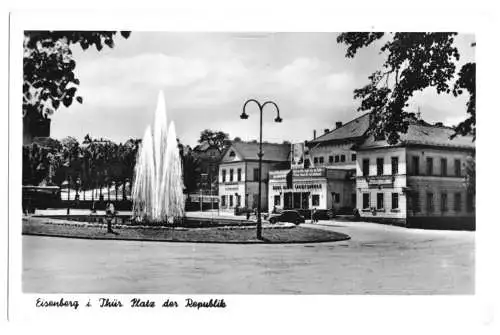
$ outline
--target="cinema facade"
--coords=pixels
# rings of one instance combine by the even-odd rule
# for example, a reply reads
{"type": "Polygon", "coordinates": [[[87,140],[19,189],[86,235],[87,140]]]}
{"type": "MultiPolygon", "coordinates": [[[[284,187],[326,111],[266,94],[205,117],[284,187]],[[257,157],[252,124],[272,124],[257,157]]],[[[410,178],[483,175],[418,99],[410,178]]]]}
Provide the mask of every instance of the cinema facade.
{"type": "Polygon", "coordinates": [[[316,168],[296,168],[291,170],[269,171],[269,199],[268,208],[275,208],[279,210],[296,209],[329,209],[333,208],[338,211],[342,208],[353,208],[355,204],[355,182],[353,172],[348,170],[339,170],[322,167],[316,168]],[[292,183],[287,182],[287,174],[292,173],[292,183]]]}

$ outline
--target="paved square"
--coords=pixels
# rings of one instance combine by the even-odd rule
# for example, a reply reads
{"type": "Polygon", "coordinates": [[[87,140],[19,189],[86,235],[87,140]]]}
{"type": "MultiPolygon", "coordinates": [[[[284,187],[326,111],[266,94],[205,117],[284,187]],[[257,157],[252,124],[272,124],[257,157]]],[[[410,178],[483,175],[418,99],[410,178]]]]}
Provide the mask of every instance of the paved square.
{"type": "Polygon", "coordinates": [[[52,293],[110,293],[125,294],[144,293],[175,294],[368,294],[473,294],[475,273],[475,233],[462,231],[440,231],[418,230],[359,222],[330,222],[328,226],[309,226],[315,229],[329,229],[351,235],[351,240],[343,242],[287,245],[244,245],[109,241],[99,241],[29,236],[23,236],[23,292],[52,293]]]}

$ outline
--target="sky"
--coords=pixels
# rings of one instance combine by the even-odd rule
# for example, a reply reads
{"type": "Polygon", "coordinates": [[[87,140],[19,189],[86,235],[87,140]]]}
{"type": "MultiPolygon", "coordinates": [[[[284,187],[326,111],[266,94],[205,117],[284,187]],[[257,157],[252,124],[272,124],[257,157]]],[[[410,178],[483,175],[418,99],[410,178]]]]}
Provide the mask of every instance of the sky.
{"type": "MultiPolygon", "coordinates": [[[[185,144],[195,146],[203,129],[221,130],[229,134],[230,138],[239,137],[244,140],[258,139],[259,131],[258,108],[250,103],[247,108],[248,120],[239,119],[245,100],[253,98],[262,102],[272,100],[278,104],[283,123],[273,123],[276,113],[271,106],[266,106],[264,113],[263,140],[271,142],[291,141],[296,142],[312,139],[314,129],[319,136],[326,129],[334,129],[336,121],[347,122],[363,114],[357,111],[360,101],[353,98],[353,90],[368,84],[368,76],[383,65],[384,56],[379,53],[380,43],[359,51],[354,59],[345,58],[345,46],[336,42],[337,33],[205,33],[133,32],[127,40],[118,35],[113,49],[106,48],[99,52],[94,49],[84,51],[78,46],[72,46],[77,65],[75,71],[80,81],[78,92],[83,98],[84,104],[73,103],[69,108],[62,107],[52,115],[51,136],[58,139],[71,135],[81,141],[86,134],[119,142],[123,142],[130,138],[142,138],[146,127],[153,124],[159,90],[164,92],[168,120],[175,123],[178,138],[185,144]]],[[[434,89],[427,89],[414,95],[409,108],[415,111],[419,109],[423,118],[429,122],[442,122],[446,125],[455,125],[466,117],[466,95],[457,98],[452,95],[437,95],[434,89]]],[[[474,60],[473,35],[458,35],[455,42],[462,56],[457,68],[466,61],[474,60]]]]}

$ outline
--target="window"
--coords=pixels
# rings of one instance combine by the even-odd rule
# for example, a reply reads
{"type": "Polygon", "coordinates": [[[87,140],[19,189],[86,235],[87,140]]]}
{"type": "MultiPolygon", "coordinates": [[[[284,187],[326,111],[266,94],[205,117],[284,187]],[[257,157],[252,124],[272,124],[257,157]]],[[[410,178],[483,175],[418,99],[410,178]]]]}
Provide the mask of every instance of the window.
{"type": "Polygon", "coordinates": [[[229,181],[231,182],[233,181],[233,177],[234,171],[233,169],[230,169],[229,176],[229,181]]]}
{"type": "Polygon", "coordinates": [[[226,180],[226,171],[224,168],[222,171],[222,182],[225,182],[226,180]]]}
{"type": "Polygon", "coordinates": [[[369,193],[363,193],[363,209],[369,209],[370,205],[370,200],[369,193]]]}
{"type": "Polygon", "coordinates": [[[223,195],[221,197],[221,206],[224,207],[226,206],[226,197],[227,196],[223,195]]]}
{"type": "Polygon", "coordinates": [[[460,159],[455,159],[454,164],[455,172],[455,176],[460,177],[461,175],[461,163],[460,159]]]}
{"type": "Polygon", "coordinates": [[[392,175],[394,175],[398,174],[398,167],[399,161],[398,157],[392,157],[391,160],[391,169],[392,175]]]}
{"type": "Polygon", "coordinates": [[[415,193],[411,196],[412,202],[413,211],[418,213],[419,211],[420,213],[420,202],[419,193],[415,193]]]}
{"type": "Polygon", "coordinates": [[[334,161],[334,157],[333,156],[329,156],[329,163],[333,163],[334,161]]]}
{"type": "Polygon", "coordinates": [[[346,161],[346,157],[343,153],[340,157],[341,162],[345,162],[346,161]]]}
{"type": "Polygon", "coordinates": [[[334,203],[340,203],[340,193],[335,193],[334,191],[333,195],[333,199],[334,203]]]}
{"type": "Polygon", "coordinates": [[[304,168],[309,168],[310,166],[310,158],[309,160],[308,158],[304,160],[304,168]]]}
{"type": "Polygon", "coordinates": [[[441,211],[444,212],[448,211],[448,202],[447,193],[441,193],[441,211]]]}
{"type": "Polygon", "coordinates": [[[317,164],[318,162],[318,157],[314,157],[313,162],[314,160],[314,164],[317,164]]]}
{"type": "Polygon", "coordinates": [[[428,193],[427,194],[427,212],[430,213],[434,212],[434,194],[430,192],[428,193]]]}
{"type": "Polygon", "coordinates": [[[391,208],[394,209],[399,209],[399,194],[397,193],[392,193],[391,204],[391,208]]]}
{"type": "Polygon", "coordinates": [[[237,207],[241,207],[241,195],[236,195],[236,205],[237,207]]]}
{"type": "Polygon", "coordinates": [[[336,155],[335,158],[335,162],[338,163],[339,161],[339,155],[336,155]]]}
{"type": "Polygon", "coordinates": [[[274,198],[274,206],[280,206],[281,202],[281,199],[279,195],[275,195],[274,198]]]}
{"type": "Polygon", "coordinates": [[[460,193],[455,193],[454,200],[454,210],[455,212],[459,212],[461,211],[462,203],[461,205],[462,200],[461,198],[462,194],[460,193]]]}
{"type": "Polygon", "coordinates": [[[241,172],[242,172],[241,168],[238,168],[237,171],[237,181],[241,181],[241,172]]]}
{"type": "Polygon", "coordinates": [[[319,195],[315,194],[316,195],[312,195],[312,206],[319,206],[319,195]]]}
{"type": "Polygon", "coordinates": [[[259,170],[258,168],[254,168],[253,171],[254,171],[253,175],[254,173],[253,177],[254,175],[254,181],[259,181],[259,170]]]}
{"type": "Polygon", "coordinates": [[[426,174],[429,176],[433,175],[433,158],[431,157],[427,157],[426,160],[426,174]]]}
{"type": "Polygon", "coordinates": [[[351,154],[351,161],[356,161],[356,154],[351,154]]]}
{"type": "Polygon", "coordinates": [[[233,207],[233,195],[230,195],[229,198],[229,207],[233,207]]]}
{"type": "Polygon", "coordinates": [[[419,157],[417,156],[413,156],[412,158],[413,174],[415,175],[419,175],[419,157]]]}
{"type": "Polygon", "coordinates": [[[473,212],[474,210],[474,194],[470,193],[467,193],[467,200],[466,198],[467,204],[467,211],[469,212],[473,212]]]}
{"type": "Polygon", "coordinates": [[[233,151],[231,151],[229,155],[229,157],[235,157],[235,152],[233,151]]]}
{"type": "Polygon", "coordinates": [[[447,160],[446,158],[442,158],[441,161],[441,176],[447,176],[447,160]]]}
{"type": "Polygon", "coordinates": [[[363,159],[362,168],[363,176],[369,176],[369,159],[363,159]]]}
{"type": "Polygon", "coordinates": [[[383,209],[384,207],[384,194],[382,193],[377,193],[377,209],[383,209]]]}
{"type": "Polygon", "coordinates": [[[377,166],[377,175],[383,175],[383,169],[384,159],[382,158],[377,158],[376,162],[377,166]]]}
{"type": "Polygon", "coordinates": [[[324,158],[325,157],[321,156],[319,158],[319,163],[322,164],[324,163],[324,158]]]}

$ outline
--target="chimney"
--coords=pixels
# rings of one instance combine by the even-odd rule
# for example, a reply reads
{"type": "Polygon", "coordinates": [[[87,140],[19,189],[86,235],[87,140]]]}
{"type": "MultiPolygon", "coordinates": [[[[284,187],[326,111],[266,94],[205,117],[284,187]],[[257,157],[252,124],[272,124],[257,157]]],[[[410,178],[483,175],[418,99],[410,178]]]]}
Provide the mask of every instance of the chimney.
{"type": "Polygon", "coordinates": [[[313,133],[313,139],[316,139],[317,135],[316,136],[316,131],[314,128],[313,133]]]}
{"type": "Polygon", "coordinates": [[[335,126],[336,124],[336,129],[342,127],[342,122],[336,122],[336,123],[335,126]]]}
{"type": "Polygon", "coordinates": [[[330,130],[326,128],[325,130],[324,128],[324,132],[325,134],[329,132],[330,130]]]}

